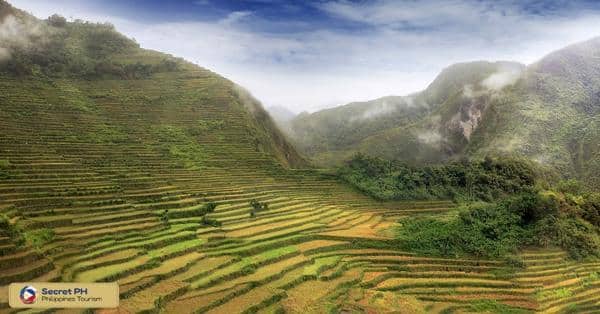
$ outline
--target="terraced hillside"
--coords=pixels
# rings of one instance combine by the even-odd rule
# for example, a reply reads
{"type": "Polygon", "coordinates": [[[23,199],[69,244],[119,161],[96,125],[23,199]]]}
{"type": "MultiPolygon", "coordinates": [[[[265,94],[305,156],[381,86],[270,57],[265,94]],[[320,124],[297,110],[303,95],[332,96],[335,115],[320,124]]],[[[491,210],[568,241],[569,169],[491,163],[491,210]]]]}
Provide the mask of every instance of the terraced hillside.
{"type": "MultiPolygon", "coordinates": [[[[522,253],[528,268],[516,271],[501,261],[429,258],[395,249],[391,228],[400,217],[412,215],[451,215],[454,204],[446,201],[390,203],[377,203],[330,178],[308,170],[288,169],[303,162],[270,125],[270,117],[230,82],[206,70],[181,62],[177,71],[159,71],[148,76],[117,78],[111,76],[88,78],[0,75],[0,213],[8,219],[0,231],[0,313],[20,312],[7,307],[7,284],[17,281],[117,281],[120,285],[121,303],[119,309],[97,310],[102,313],[164,312],[169,313],[316,312],[338,311],[379,312],[405,310],[412,312],[453,312],[476,311],[482,308],[594,312],[600,311],[600,262],[573,264],[559,251],[534,251],[522,253]],[[256,213],[250,204],[254,200],[269,207],[256,213]],[[217,204],[215,210],[207,214],[210,204],[217,204]]],[[[135,48],[124,54],[113,54],[113,60],[158,64],[167,56],[135,48]]],[[[74,311],[51,310],[60,314],[74,311]]]]}

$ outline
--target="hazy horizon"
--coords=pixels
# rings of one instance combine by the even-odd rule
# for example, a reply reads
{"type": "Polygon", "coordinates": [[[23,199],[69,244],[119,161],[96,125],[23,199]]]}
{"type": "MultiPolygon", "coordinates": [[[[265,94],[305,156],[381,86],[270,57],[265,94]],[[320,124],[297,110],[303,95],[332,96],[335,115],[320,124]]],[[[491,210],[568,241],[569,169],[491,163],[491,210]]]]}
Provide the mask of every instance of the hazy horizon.
{"type": "Polygon", "coordinates": [[[495,61],[504,60],[530,64],[556,49],[598,36],[594,26],[600,25],[600,4],[593,1],[519,1],[450,1],[440,4],[433,1],[317,1],[301,3],[281,0],[212,1],[208,0],[168,1],[89,1],[61,0],[50,2],[39,0],[8,0],[15,6],[30,12],[42,19],[57,12],[69,18],[113,23],[119,31],[135,39],[145,48],[163,51],[188,60],[222,75],[245,87],[268,107],[281,106],[295,113],[318,110],[357,101],[364,101],[390,95],[406,95],[424,89],[442,69],[454,63],[480,60],[495,61]]]}

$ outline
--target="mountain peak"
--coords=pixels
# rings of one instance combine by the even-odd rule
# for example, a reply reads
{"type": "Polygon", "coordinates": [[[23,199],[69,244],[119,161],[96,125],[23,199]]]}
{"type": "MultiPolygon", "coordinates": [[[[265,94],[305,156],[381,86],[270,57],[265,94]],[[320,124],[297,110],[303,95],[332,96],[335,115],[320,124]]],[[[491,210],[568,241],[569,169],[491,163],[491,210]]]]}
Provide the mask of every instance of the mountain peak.
{"type": "Polygon", "coordinates": [[[576,79],[585,76],[592,76],[600,74],[600,36],[589,40],[570,45],[564,48],[551,53],[547,55],[531,66],[532,70],[541,73],[545,73],[566,78],[576,79]]]}
{"type": "Polygon", "coordinates": [[[490,87],[483,84],[485,80],[498,73],[512,73],[511,77],[514,79],[526,66],[517,62],[505,61],[490,62],[486,61],[474,61],[470,62],[457,63],[445,68],[424,91],[428,102],[431,104],[440,104],[451,95],[461,90],[466,86],[475,86],[490,87]]]}
{"type": "Polygon", "coordinates": [[[348,122],[359,113],[375,111],[380,112],[380,100],[342,106],[299,117],[293,121],[295,139],[299,148],[322,165],[337,164],[357,152],[415,163],[433,163],[461,157],[482,156],[488,154],[518,154],[557,167],[562,173],[579,176],[583,181],[600,183],[591,173],[597,173],[599,168],[598,122],[600,111],[600,36],[551,53],[538,62],[527,67],[517,62],[503,61],[494,62],[480,61],[457,63],[445,68],[423,92],[411,96],[412,101],[425,110],[409,112],[397,110],[389,111],[357,124],[348,122]]]}

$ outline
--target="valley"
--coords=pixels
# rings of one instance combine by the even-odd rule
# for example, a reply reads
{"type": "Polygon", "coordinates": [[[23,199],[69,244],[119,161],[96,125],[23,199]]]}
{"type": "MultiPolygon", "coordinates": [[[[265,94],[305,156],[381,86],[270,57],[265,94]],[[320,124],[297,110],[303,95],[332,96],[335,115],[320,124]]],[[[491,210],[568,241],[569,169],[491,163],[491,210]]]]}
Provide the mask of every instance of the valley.
{"type": "Polygon", "coordinates": [[[415,165],[434,164],[468,158],[482,158],[487,155],[512,155],[525,156],[542,164],[557,168],[560,172],[579,179],[597,188],[599,145],[597,141],[600,78],[600,38],[594,38],[558,50],[527,66],[513,62],[497,62],[477,61],[453,64],[445,68],[423,91],[405,96],[390,96],[364,102],[358,102],[310,113],[301,113],[290,121],[281,124],[295,146],[313,162],[324,167],[337,167],[358,152],[388,159],[396,159],[415,165]]]}
{"type": "MultiPolygon", "coordinates": [[[[395,313],[457,313],[480,312],[507,313],[600,313],[600,261],[592,257],[576,261],[558,246],[522,248],[512,259],[465,256],[431,256],[401,249],[397,236],[402,219],[420,217],[449,220],[459,215],[461,203],[450,198],[377,201],[342,179],[332,169],[317,169],[297,151],[257,100],[239,86],[213,72],[172,56],[141,48],[135,42],[117,33],[111,25],[83,22],[39,21],[0,0],[0,19],[13,16],[48,27],[51,40],[34,52],[17,49],[0,71],[0,313],[395,313]],[[13,282],[118,282],[121,303],[117,309],[10,309],[6,287],[13,282]]],[[[406,116],[402,123],[412,123],[428,113],[424,111],[406,116]]]]}
{"type": "MultiPolygon", "coordinates": [[[[37,248],[17,246],[6,233],[2,238],[1,282],[4,286],[13,281],[117,281],[121,287],[121,305],[117,311],[103,310],[99,312],[205,312],[218,313],[286,311],[290,313],[341,310],[389,311],[400,305],[417,312],[459,311],[478,306],[508,306],[528,310],[560,311],[575,305],[583,311],[598,311],[598,262],[577,263],[568,261],[565,252],[550,249],[521,252],[527,268],[515,271],[499,260],[432,258],[394,249],[390,228],[399,217],[418,215],[449,215],[456,205],[446,201],[375,202],[326,175],[309,170],[285,170],[272,155],[248,147],[247,120],[233,109],[211,105],[229,97],[217,92],[204,102],[179,103],[180,110],[165,112],[163,106],[150,107],[132,97],[125,106],[113,98],[94,97],[92,113],[62,101],[49,106],[44,98],[18,93],[26,83],[37,89],[36,95],[56,94],[56,86],[34,81],[4,81],[3,104],[3,128],[0,159],[7,161],[6,177],[0,183],[2,213],[34,235],[38,230],[53,230],[51,239],[37,248]],[[184,129],[210,117],[211,121],[223,121],[228,130],[200,140],[204,157],[198,169],[189,169],[163,149],[161,142],[144,131],[146,121],[156,119],[184,129]],[[103,127],[123,130],[118,143],[85,141],[77,138],[104,118],[103,127]],[[216,203],[216,211],[207,215],[223,224],[219,227],[205,226],[197,211],[210,201],[216,203]],[[266,203],[270,208],[251,219],[250,199],[266,203]],[[160,217],[166,209],[169,216],[167,227],[160,217]],[[486,304],[483,299],[494,299],[498,303],[486,304]]],[[[144,87],[145,95],[192,92],[188,86],[210,86],[215,76],[201,69],[163,75],[179,87],[145,81],[95,82],[93,90],[84,84],[62,92],[69,94],[97,95],[105,92],[99,86],[115,91],[144,87]]],[[[3,299],[1,312],[12,312],[3,299]]]]}

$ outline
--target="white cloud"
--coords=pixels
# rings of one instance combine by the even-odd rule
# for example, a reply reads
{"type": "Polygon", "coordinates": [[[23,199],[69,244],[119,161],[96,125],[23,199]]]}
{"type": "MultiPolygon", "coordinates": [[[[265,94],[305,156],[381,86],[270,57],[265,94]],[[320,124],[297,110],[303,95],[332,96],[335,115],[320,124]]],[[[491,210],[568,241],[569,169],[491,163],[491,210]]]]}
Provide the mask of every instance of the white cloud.
{"type": "Polygon", "coordinates": [[[416,134],[418,140],[423,143],[431,145],[440,144],[443,138],[441,134],[436,130],[422,130],[416,134]]]}
{"type": "Polygon", "coordinates": [[[227,17],[221,20],[220,24],[229,26],[243,20],[245,18],[253,14],[252,13],[251,11],[234,11],[227,15],[227,17]]]}
{"type": "Polygon", "coordinates": [[[11,51],[15,49],[30,49],[36,45],[45,43],[45,40],[49,34],[50,30],[46,28],[40,23],[33,21],[23,21],[12,15],[6,15],[0,22],[0,61],[5,61],[10,59],[12,55],[11,51]]]}
{"type": "Polygon", "coordinates": [[[427,27],[439,25],[443,25],[448,26],[454,24],[472,23],[480,20],[486,8],[485,2],[457,1],[450,0],[448,1],[380,1],[364,2],[336,1],[326,2],[319,5],[321,9],[331,14],[347,19],[372,25],[387,26],[404,26],[407,24],[420,27],[427,27]]]}
{"type": "Polygon", "coordinates": [[[453,63],[477,60],[512,60],[527,63],[533,62],[555,49],[599,35],[600,16],[597,12],[585,11],[564,16],[533,16],[524,14],[513,2],[488,2],[463,0],[441,1],[389,1],[355,2],[343,1],[327,2],[318,6],[325,14],[350,22],[369,25],[358,32],[346,30],[318,28],[292,32],[257,32],[253,26],[275,23],[263,20],[256,14],[245,11],[233,12],[214,22],[143,23],[117,17],[97,15],[94,9],[74,0],[12,0],[13,5],[31,11],[41,19],[58,12],[65,16],[96,21],[111,21],[118,30],[135,39],[144,47],[180,56],[223,75],[245,87],[268,106],[282,105],[296,112],[334,106],[354,101],[370,100],[388,95],[405,95],[425,88],[443,68],[453,63]]]}
{"type": "Polygon", "coordinates": [[[506,64],[508,65],[501,65],[497,71],[482,81],[482,85],[487,88],[493,90],[499,91],[508,86],[515,84],[520,77],[523,70],[524,69],[517,65],[506,64]]]}

